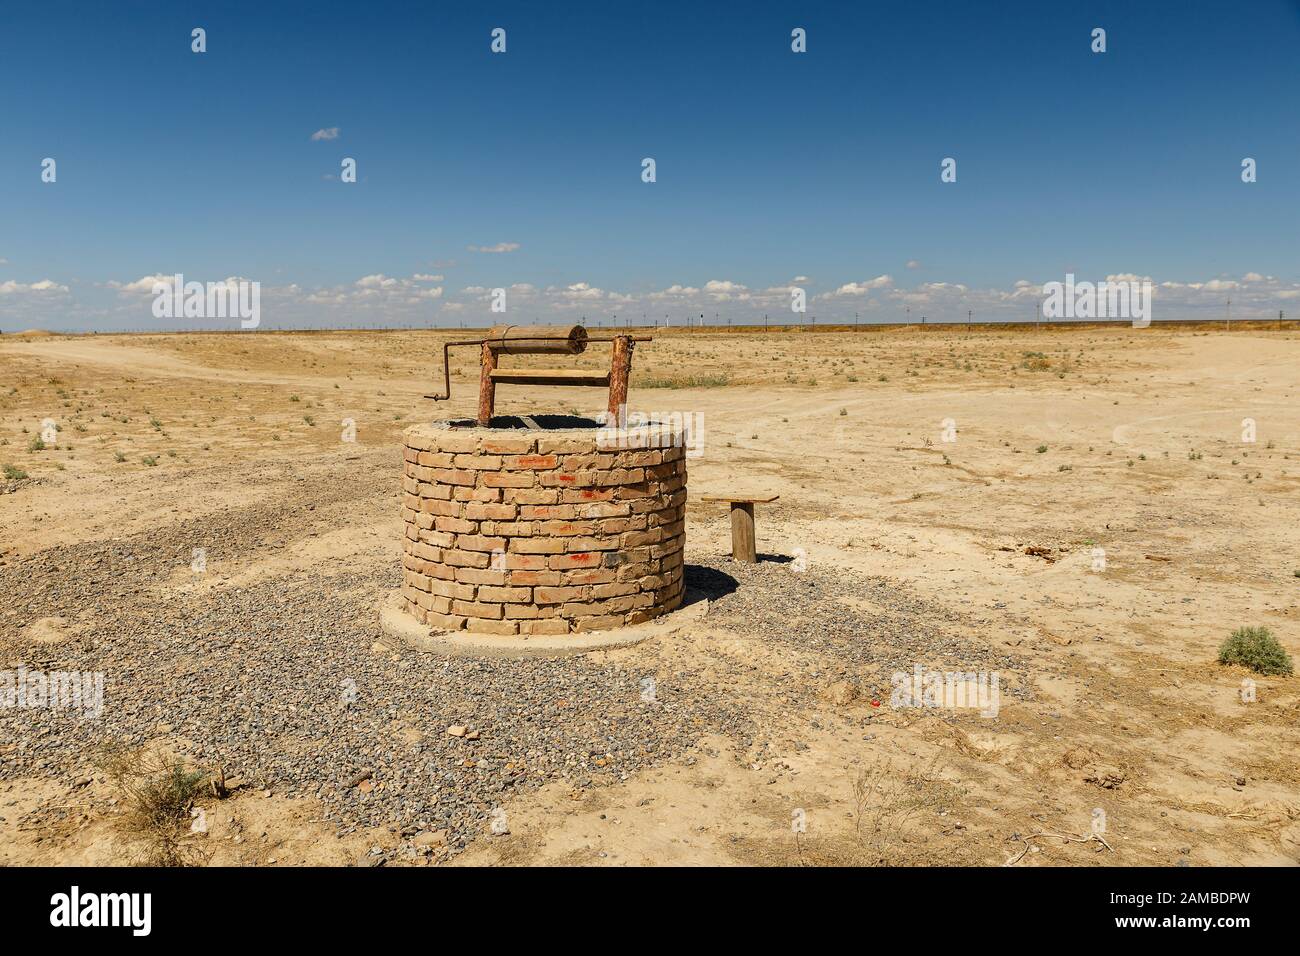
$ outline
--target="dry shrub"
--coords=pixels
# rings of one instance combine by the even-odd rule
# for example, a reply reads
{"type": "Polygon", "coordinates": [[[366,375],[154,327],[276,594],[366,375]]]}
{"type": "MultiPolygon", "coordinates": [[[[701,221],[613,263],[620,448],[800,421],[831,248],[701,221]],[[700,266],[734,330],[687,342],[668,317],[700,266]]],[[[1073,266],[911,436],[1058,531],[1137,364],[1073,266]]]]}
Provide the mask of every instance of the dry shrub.
{"type": "Polygon", "coordinates": [[[859,768],[852,784],[855,837],[863,862],[878,865],[898,865],[906,863],[909,853],[897,844],[905,842],[908,828],[921,813],[936,811],[952,798],[951,788],[939,778],[938,755],[926,761],[900,763],[881,759],[867,767],[859,768]]]}
{"type": "Polygon", "coordinates": [[[131,845],[130,863],[145,866],[197,866],[207,862],[208,854],[189,838],[188,828],[192,803],[207,779],[204,773],[186,769],[178,759],[143,748],[105,747],[96,758],[95,764],[108,778],[119,794],[123,811],[117,822],[118,829],[131,845]]]}

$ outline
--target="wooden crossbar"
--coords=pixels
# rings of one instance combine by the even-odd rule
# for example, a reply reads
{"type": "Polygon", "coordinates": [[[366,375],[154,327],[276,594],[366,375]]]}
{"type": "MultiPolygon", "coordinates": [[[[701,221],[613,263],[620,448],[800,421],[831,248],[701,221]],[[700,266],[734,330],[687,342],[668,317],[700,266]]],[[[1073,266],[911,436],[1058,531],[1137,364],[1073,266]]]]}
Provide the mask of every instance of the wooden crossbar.
{"type": "Polygon", "coordinates": [[[490,379],[498,384],[547,385],[607,387],[610,381],[610,373],[606,371],[571,370],[550,370],[504,369],[499,367],[490,371],[490,379]]]}

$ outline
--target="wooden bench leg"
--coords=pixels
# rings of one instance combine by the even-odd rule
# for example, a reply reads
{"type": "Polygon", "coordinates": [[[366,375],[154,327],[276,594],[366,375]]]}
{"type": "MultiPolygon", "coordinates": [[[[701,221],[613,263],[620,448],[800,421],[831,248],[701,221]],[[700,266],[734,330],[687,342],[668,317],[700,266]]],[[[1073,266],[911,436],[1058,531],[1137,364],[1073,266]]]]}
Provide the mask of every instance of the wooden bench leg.
{"type": "Polygon", "coordinates": [[[731,519],[733,558],[738,561],[753,563],[757,561],[754,513],[753,504],[749,502],[731,502],[731,519]]]}

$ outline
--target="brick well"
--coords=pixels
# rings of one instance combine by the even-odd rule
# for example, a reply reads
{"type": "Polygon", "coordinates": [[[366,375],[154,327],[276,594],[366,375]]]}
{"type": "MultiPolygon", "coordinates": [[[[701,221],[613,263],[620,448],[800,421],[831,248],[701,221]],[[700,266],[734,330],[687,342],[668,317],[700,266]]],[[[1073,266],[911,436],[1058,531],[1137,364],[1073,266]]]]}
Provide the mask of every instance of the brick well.
{"type": "Polygon", "coordinates": [[[649,620],[679,607],[683,593],[683,556],[687,474],[682,434],[666,427],[527,429],[476,426],[445,422],[413,426],[405,431],[402,519],[404,534],[402,605],[406,612],[432,628],[504,635],[560,634],[609,629],[649,620]]]}

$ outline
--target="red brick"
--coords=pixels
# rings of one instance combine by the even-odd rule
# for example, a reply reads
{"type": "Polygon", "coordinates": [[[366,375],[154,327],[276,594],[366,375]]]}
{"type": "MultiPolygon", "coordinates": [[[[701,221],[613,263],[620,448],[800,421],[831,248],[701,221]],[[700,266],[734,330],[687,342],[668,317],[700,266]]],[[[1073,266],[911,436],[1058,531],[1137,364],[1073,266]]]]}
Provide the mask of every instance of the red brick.
{"type": "Polygon", "coordinates": [[[528,455],[507,456],[504,460],[504,467],[509,470],[543,470],[557,468],[560,460],[554,454],[535,454],[528,455]]]}
{"type": "Polygon", "coordinates": [[[487,487],[498,488],[532,488],[536,482],[534,472],[527,471],[525,472],[481,472],[482,484],[487,487]]]}
{"type": "Polygon", "coordinates": [[[586,551],[555,555],[549,558],[548,564],[550,568],[558,570],[597,567],[601,565],[602,553],[586,551]]]}

